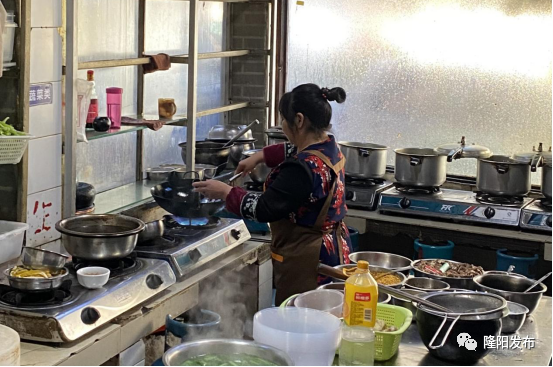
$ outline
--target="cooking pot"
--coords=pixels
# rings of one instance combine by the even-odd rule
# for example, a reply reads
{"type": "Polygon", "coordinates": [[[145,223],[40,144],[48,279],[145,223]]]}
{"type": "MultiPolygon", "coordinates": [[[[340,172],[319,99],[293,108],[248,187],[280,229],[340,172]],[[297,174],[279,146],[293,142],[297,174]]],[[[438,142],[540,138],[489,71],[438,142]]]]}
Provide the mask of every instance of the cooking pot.
{"type": "Polygon", "coordinates": [[[175,200],[176,192],[172,188],[169,182],[165,182],[151,188],[151,195],[159,206],[170,213],[181,217],[190,218],[197,218],[210,217],[223,209],[225,205],[225,202],[221,200],[211,200],[201,196],[199,203],[190,203],[183,201],[175,200]]]}
{"type": "Polygon", "coordinates": [[[552,166],[553,166],[551,157],[547,159],[544,160],[544,164],[542,168],[541,187],[542,194],[547,198],[550,199],[552,198],[552,166]]]}
{"type": "Polygon", "coordinates": [[[268,144],[270,145],[283,143],[289,141],[289,140],[282,130],[282,128],[280,127],[274,127],[265,131],[266,136],[267,134],[268,140],[268,144]]]}
{"type": "MultiPolygon", "coordinates": [[[[255,182],[259,184],[263,184],[266,180],[268,175],[270,174],[271,170],[265,163],[259,163],[249,174],[250,178],[255,182]]],[[[255,150],[250,150],[243,152],[242,160],[250,157],[263,149],[253,149],[255,150]]]]}
{"type": "Polygon", "coordinates": [[[65,278],[69,273],[68,268],[62,268],[60,274],[49,278],[30,278],[14,277],[10,275],[12,268],[9,268],[4,271],[5,276],[8,278],[9,286],[27,292],[40,292],[59,288],[62,284],[65,278]]]}
{"type": "Polygon", "coordinates": [[[383,177],[386,171],[387,153],[388,147],[381,145],[367,143],[340,141],[338,144],[346,160],[345,171],[348,176],[360,178],[379,178],[383,177]]]}
{"type": "MultiPolygon", "coordinates": [[[[232,148],[231,146],[228,162],[226,168],[236,168],[239,162],[242,158],[243,151],[247,151],[255,149],[255,145],[256,139],[244,140],[241,139],[234,142],[232,148]]],[[[228,143],[228,140],[224,141],[216,141],[210,139],[209,141],[228,143]]]]}
{"type": "Polygon", "coordinates": [[[396,154],[395,167],[395,178],[398,183],[405,186],[416,187],[437,187],[442,185],[446,179],[446,170],[447,156],[439,154],[436,150],[428,148],[403,148],[394,150],[396,154]]]}
{"type": "Polygon", "coordinates": [[[477,169],[477,180],[476,185],[479,192],[496,196],[523,196],[527,195],[531,188],[530,164],[515,160],[506,156],[494,155],[488,158],[479,159],[477,169]]]}
{"type": "Polygon", "coordinates": [[[437,152],[447,156],[447,161],[450,162],[455,159],[466,158],[486,158],[491,157],[492,153],[489,148],[482,146],[474,144],[466,144],[465,136],[462,136],[461,141],[457,143],[445,144],[440,146],[436,148],[437,152]]]}
{"type": "Polygon", "coordinates": [[[537,150],[534,148],[532,152],[522,153],[518,153],[513,156],[513,159],[519,162],[529,164],[531,172],[536,172],[538,166],[542,166],[541,185],[541,189],[542,193],[546,198],[551,199],[552,197],[552,178],[551,174],[552,162],[551,146],[547,152],[543,152],[543,145],[541,142],[537,150]]]}
{"type": "MultiPolygon", "coordinates": [[[[208,140],[215,141],[226,142],[230,140],[236,136],[241,131],[245,129],[248,125],[214,125],[208,133],[208,140]]],[[[242,140],[253,140],[253,135],[251,129],[243,135],[242,140]]]]}
{"type": "Polygon", "coordinates": [[[458,364],[473,363],[490,352],[491,348],[484,348],[484,338],[490,336],[496,336],[500,334],[501,328],[501,318],[508,314],[507,302],[501,297],[493,294],[470,292],[439,292],[419,296],[424,299],[445,307],[453,311],[453,313],[446,313],[432,309],[420,304],[415,304],[417,310],[416,315],[417,327],[422,340],[430,353],[436,357],[458,364]]]}
{"type": "Polygon", "coordinates": [[[68,253],[74,257],[87,260],[103,260],[126,257],[131,254],[136,245],[139,233],[143,231],[145,225],[141,220],[127,216],[110,214],[102,214],[100,215],[84,215],[67,218],[56,223],[55,227],[57,231],[61,233],[62,242],[68,253]]]}
{"type": "MultiPolygon", "coordinates": [[[[224,147],[225,143],[221,143],[206,141],[196,141],[195,158],[195,163],[200,164],[205,164],[215,166],[217,167],[217,175],[226,167],[229,157],[232,145],[224,147]]],[[[186,153],[187,142],[179,143],[181,150],[181,154],[184,164],[186,164],[187,151],[186,153]]]]}
{"type": "Polygon", "coordinates": [[[76,210],[78,211],[88,209],[94,206],[94,202],[96,194],[95,188],[91,184],[83,182],[78,182],[76,190],[76,210]]]}

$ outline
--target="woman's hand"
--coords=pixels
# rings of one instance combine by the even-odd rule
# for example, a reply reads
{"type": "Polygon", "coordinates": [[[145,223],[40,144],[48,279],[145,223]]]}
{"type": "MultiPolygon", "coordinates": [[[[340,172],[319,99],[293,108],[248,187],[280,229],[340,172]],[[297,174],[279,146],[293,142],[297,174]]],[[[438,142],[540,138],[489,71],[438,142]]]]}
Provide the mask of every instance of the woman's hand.
{"type": "Polygon", "coordinates": [[[236,174],[241,173],[243,177],[250,173],[258,164],[264,162],[264,158],[263,151],[261,150],[250,157],[239,162],[235,172],[236,174]]]}
{"type": "Polygon", "coordinates": [[[205,181],[201,181],[193,183],[194,191],[199,192],[209,199],[216,199],[225,200],[232,188],[232,187],[222,182],[215,180],[209,180],[205,181]]]}

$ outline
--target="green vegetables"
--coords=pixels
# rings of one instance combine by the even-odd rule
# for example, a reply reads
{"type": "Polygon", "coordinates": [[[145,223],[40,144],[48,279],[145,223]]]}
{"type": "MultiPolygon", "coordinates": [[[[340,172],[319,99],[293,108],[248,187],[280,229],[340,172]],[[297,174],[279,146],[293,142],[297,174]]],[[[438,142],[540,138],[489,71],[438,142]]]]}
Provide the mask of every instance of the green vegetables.
{"type": "Polygon", "coordinates": [[[275,366],[277,365],[262,358],[246,354],[229,354],[225,355],[209,354],[192,358],[184,362],[181,366],[275,366]]]}
{"type": "Polygon", "coordinates": [[[15,130],[15,128],[7,123],[9,117],[7,117],[2,121],[0,121],[0,136],[22,136],[26,135],[25,133],[15,130]]]}

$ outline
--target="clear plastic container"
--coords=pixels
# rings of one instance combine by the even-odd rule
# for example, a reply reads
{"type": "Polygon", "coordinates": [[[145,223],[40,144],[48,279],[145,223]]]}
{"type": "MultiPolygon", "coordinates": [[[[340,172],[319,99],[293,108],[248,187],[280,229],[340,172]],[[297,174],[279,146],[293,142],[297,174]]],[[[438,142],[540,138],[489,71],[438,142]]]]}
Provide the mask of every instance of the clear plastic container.
{"type": "Polygon", "coordinates": [[[18,26],[15,22],[15,14],[12,12],[8,12],[7,15],[5,27],[2,36],[2,43],[3,63],[8,63],[12,61],[13,57],[14,44],[15,36],[15,30],[18,26]]]}
{"type": "Polygon", "coordinates": [[[301,307],[314,309],[330,313],[337,317],[342,317],[342,313],[344,298],[344,294],[340,291],[328,289],[322,289],[318,290],[315,290],[303,293],[297,297],[294,303],[295,307],[301,307]]]}
{"type": "Polygon", "coordinates": [[[107,101],[107,114],[111,121],[111,129],[120,129],[121,125],[121,111],[123,88],[112,87],[106,89],[107,101]]]}
{"type": "Polygon", "coordinates": [[[0,264],[8,261],[17,258],[21,253],[25,231],[29,228],[28,224],[24,223],[5,221],[0,221],[0,264]]]}
{"type": "Polygon", "coordinates": [[[286,352],[296,366],[330,366],[333,362],[335,355],[340,343],[341,333],[341,323],[340,319],[326,312],[305,308],[285,307],[283,308],[270,308],[257,312],[254,318],[253,332],[254,340],[259,343],[269,345],[286,352]]]}
{"type": "Polygon", "coordinates": [[[375,357],[375,334],[373,329],[362,326],[349,326],[345,324],[342,327],[342,338],[339,353],[339,366],[373,366],[375,357]]]}

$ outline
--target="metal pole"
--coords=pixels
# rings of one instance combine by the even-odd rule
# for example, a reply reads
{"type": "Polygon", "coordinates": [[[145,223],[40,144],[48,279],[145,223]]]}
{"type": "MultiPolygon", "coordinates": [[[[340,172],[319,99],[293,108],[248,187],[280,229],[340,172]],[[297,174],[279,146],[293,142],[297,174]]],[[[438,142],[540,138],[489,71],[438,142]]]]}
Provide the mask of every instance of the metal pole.
{"type": "Polygon", "coordinates": [[[66,88],[65,101],[64,154],[64,170],[63,193],[63,217],[66,218],[75,215],[76,187],[76,132],[75,128],[78,117],[78,109],[76,87],[78,64],[78,39],[77,35],[78,21],[78,5],[77,1],[66,1],[66,64],[65,87],[66,88]]]}
{"type": "Polygon", "coordinates": [[[197,72],[198,50],[198,14],[199,0],[190,0],[189,17],[189,44],[188,77],[188,94],[187,117],[188,122],[187,127],[187,156],[186,163],[187,171],[195,171],[195,152],[196,130],[197,84],[197,72]]]}
{"type": "MultiPolygon", "coordinates": [[[[138,21],[138,53],[137,57],[142,58],[145,51],[145,45],[146,19],[145,21],[146,13],[146,0],[139,0],[138,21]]],[[[143,181],[143,165],[144,161],[143,157],[144,153],[144,131],[142,130],[137,131],[136,152],[136,181],[143,181]]],[[[137,114],[139,119],[143,118],[144,110],[144,75],[143,68],[140,64],[137,68],[137,114]]]]}

